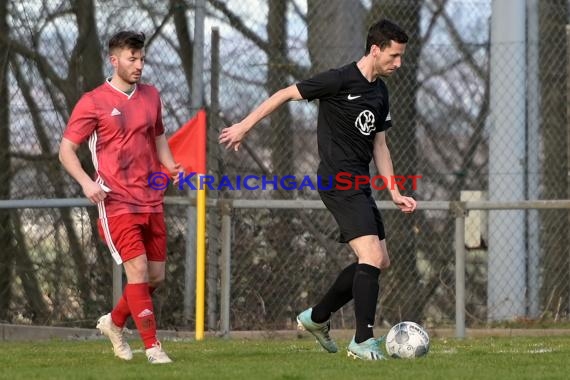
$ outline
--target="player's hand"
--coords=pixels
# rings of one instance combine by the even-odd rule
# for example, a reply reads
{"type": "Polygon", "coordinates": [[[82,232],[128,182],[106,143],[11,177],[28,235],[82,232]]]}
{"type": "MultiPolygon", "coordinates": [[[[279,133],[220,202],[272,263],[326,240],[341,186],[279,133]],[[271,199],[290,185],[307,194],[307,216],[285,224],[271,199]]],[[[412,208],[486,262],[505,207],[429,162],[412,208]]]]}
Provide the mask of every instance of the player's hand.
{"type": "Polygon", "coordinates": [[[400,210],[405,213],[410,213],[414,212],[417,206],[416,200],[410,197],[399,195],[398,195],[393,198],[393,201],[400,210]]]}
{"type": "Polygon", "coordinates": [[[248,130],[248,128],[240,123],[238,123],[222,130],[219,136],[219,143],[225,145],[226,149],[230,149],[233,148],[235,152],[240,148],[241,142],[248,130]]]}
{"type": "Polygon", "coordinates": [[[105,199],[107,195],[105,189],[111,190],[99,184],[93,181],[92,181],[82,186],[83,193],[93,204],[97,204],[105,199]]]}
{"type": "Polygon", "coordinates": [[[176,185],[178,183],[181,176],[180,174],[182,173],[182,178],[184,175],[184,169],[180,163],[175,163],[175,165],[174,166],[167,169],[172,179],[172,183],[176,185]]]}

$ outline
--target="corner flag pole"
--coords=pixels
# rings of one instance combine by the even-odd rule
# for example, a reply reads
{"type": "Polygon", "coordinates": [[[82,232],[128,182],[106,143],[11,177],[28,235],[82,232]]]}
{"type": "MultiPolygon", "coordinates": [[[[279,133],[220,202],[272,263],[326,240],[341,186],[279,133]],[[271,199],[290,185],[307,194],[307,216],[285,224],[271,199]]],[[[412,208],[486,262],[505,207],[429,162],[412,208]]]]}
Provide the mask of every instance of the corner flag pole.
{"type": "MultiPolygon", "coordinates": [[[[198,185],[196,208],[197,212],[196,229],[196,301],[196,310],[195,333],[196,340],[201,340],[204,338],[205,280],[205,206],[206,202],[205,189],[201,189],[198,185]]],[[[194,111],[198,111],[204,104],[203,97],[203,87],[204,81],[203,77],[204,65],[204,31],[206,0],[195,0],[194,29],[194,38],[192,72],[191,106],[194,111]]],[[[203,143],[199,149],[205,162],[206,140],[204,137],[203,143]]],[[[205,163],[204,167],[198,171],[198,184],[200,185],[202,176],[206,174],[205,163]]]]}
{"type": "Polygon", "coordinates": [[[206,268],[205,264],[206,260],[205,237],[206,233],[206,189],[201,186],[203,173],[199,173],[198,178],[197,203],[196,205],[197,209],[196,240],[197,244],[196,251],[196,323],[195,334],[196,340],[202,340],[204,336],[205,299],[205,274],[206,268]]]}

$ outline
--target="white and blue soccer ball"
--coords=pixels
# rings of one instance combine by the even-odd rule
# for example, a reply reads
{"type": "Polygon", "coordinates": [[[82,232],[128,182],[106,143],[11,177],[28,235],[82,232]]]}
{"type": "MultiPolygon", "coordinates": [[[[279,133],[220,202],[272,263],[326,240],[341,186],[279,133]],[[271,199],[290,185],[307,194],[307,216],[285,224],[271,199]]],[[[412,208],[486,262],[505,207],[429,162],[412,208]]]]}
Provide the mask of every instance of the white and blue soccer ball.
{"type": "Polygon", "coordinates": [[[416,358],[424,356],[428,353],[430,344],[429,335],[422,326],[414,322],[406,321],[397,324],[392,327],[387,334],[385,344],[388,355],[393,358],[410,359],[416,358]]]}

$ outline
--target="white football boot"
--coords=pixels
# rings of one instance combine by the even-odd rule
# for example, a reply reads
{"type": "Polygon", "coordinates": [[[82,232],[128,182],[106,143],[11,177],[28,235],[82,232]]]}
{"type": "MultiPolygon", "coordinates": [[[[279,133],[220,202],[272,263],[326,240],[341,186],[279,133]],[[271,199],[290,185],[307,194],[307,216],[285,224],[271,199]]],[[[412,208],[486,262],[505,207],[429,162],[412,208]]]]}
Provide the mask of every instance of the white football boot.
{"type": "Polygon", "coordinates": [[[123,360],[131,360],[133,356],[132,351],[123,334],[123,329],[115,325],[112,320],[110,313],[99,318],[96,328],[100,330],[102,334],[108,337],[113,345],[113,349],[115,356],[123,360]]]}

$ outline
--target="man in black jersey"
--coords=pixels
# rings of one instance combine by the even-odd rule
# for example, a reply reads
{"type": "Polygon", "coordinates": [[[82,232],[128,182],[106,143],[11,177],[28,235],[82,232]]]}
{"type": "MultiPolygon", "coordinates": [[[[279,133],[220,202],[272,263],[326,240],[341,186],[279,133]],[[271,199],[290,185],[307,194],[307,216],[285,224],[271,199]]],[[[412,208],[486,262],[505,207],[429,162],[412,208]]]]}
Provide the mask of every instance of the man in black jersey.
{"type": "MultiPolygon", "coordinates": [[[[329,335],[331,315],[354,298],[356,332],[348,347],[348,356],[366,360],[383,360],[379,340],[374,338],[373,329],[379,286],[378,282],[380,271],[391,265],[386,245],[384,228],[381,216],[372,197],[369,183],[363,185],[357,178],[370,178],[369,163],[373,159],[379,174],[386,178],[394,178],[394,172],[386,137],[386,132],[391,126],[387,85],[379,78],[389,76],[400,67],[408,38],[407,34],[397,25],[387,20],[380,20],[368,30],[365,54],[360,60],[339,68],[330,70],[277,91],[240,122],[222,130],[218,141],[228,148],[239,149],[242,140],[250,129],[280,106],[289,101],[305,99],[309,101],[319,99],[319,109],[317,126],[318,148],[320,160],[318,173],[326,190],[319,190],[320,196],[327,208],[333,215],[340,228],[340,241],[348,243],[356,254],[358,261],[343,269],[329,290],[317,304],[298,315],[297,319],[299,326],[313,334],[324,348],[331,353],[337,352],[337,346],[329,335]]],[[[412,213],[417,206],[413,198],[401,195],[397,186],[389,190],[393,201],[404,213],[412,213]]]]}

